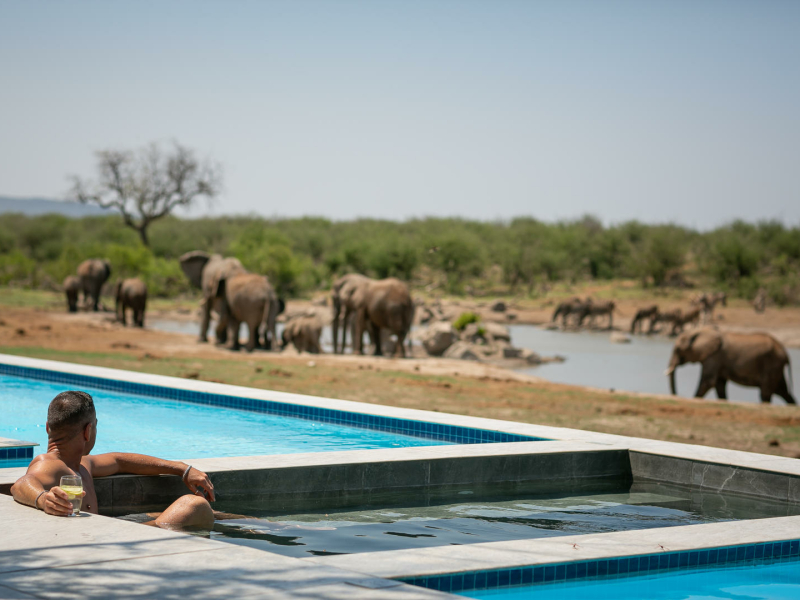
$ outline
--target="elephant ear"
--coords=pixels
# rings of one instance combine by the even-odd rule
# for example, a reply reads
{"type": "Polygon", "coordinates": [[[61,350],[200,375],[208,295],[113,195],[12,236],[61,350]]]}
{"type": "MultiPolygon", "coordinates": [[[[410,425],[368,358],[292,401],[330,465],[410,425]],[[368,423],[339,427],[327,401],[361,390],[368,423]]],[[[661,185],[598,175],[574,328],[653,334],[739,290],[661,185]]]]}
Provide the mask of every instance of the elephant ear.
{"type": "Polygon", "coordinates": [[[712,332],[699,332],[691,336],[691,349],[693,354],[696,358],[696,362],[703,362],[716,352],[721,348],[722,339],[719,334],[712,332]]]}
{"type": "Polygon", "coordinates": [[[194,251],[184,254],[179,258],[182,270],[190,281],[191,285],[199,289],[202,287],[202,273],[211,256],[208,253],[201,251],[194,251]]]}

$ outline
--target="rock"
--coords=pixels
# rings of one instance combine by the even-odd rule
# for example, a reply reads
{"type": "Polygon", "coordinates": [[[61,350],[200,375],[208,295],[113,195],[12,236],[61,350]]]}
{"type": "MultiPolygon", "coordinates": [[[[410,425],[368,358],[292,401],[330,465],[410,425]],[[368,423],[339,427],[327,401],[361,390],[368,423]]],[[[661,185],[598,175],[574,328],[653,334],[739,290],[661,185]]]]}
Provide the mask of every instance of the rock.
{"type": "Polygon", "coordinates": [[[522,349],[511,346],[504,346],[502,349],[502,357],[505,359],[514,359],[521,358],[522,349]]]}
{"type": "Polygon", "coordinates": [[[520,353],[518,358],[524,359],[528,364],[537,365],[542,364],[543,361],[540,355],[529,349],[523,348],[519,349],[520,353]]]}
{"type": "Polygon", "coordinates": [[[508,309],[507,308],[506,304],[502,301],[498,300],[491,306],[491,310],[495,312],[504,312],[508,309]]]}
{"type": "Polygon", "coordinates": [[[511,342],[511,336],[510,331],[507,326],[498,323],[488,322],[482,324],[486,337],[493,341],[498,341],[511,342]]]}
{"type": "Polygon", "coordinates": [[[506,316],[507,320],[511,321],[516,320],[517,316],[515,313],[506,313],[506,316]]]}
{"type": "Polygon", "coordinates": [[[609,339],[613,343],[619,343],[624,344],[631,343],[631,338],[629,335],[622,332],[612,332],[609,339]]]}
{"type": "Polygon", "coordinates": [[[435,322],[417,335],[428,354],[434,356],[440,356],[444,354],[446,350],[458,340],[458,334],[449,322],[435,322]]]}
{"type": "Polygon", "coordinates": [[[479,325],[478,323],[468,323],[460,334],[461,340],[476,344],[486,343],[485,331],[483,325],[479,325]]]}
{"type": "Polygon", "coordinates": [[[445,352],[443,356],[447,358],[463,360],[479,360],[479,350],[473,345],[463,341],[458,341],[449,347],[445,352]]]}

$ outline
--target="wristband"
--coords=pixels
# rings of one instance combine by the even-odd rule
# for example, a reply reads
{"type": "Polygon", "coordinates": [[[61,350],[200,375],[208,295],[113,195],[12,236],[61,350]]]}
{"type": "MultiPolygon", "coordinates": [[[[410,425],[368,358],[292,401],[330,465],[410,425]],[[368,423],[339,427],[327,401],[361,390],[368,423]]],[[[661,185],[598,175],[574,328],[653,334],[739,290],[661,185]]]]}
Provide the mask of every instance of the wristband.
{"type": "Polygon", "coordinates": [[[189,464],[183,473],[182,478],[184,482],[186,482],[186,478],[192,468],[189,464]]]}
{"type": "MultiPolygon", "coordinates": [[[[34,508],[39,509],[38,505],[38,501],[41,496],[47,492],[47,490],[42,490],[37,496],[34,502],[34,508]]],[[[43,508],[39,510],[44,510],[44,508],[43,508]]]]}

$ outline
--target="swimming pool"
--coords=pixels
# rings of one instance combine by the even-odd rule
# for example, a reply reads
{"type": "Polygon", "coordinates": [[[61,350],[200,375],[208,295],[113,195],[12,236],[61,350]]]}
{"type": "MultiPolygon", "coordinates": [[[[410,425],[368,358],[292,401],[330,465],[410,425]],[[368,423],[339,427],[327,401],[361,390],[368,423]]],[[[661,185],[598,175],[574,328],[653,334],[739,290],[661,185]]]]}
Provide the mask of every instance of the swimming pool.
{"type": "MultiPolygon", "coordinates": [[[[209,536],[214,539],[296,557],[320,556],[490,542],[678,526],[742,519],[762,518],[800,513],[800,507],[728,494],[701,492],[657,484],[638,484],[589,493],[584,490],[548,495],[519,492],[502,495],[495,486],[475,487],[438,494],[425,503],[419,493],[391,493],[368,505],[352,508],[288,514],[263,510],[253,503],[215,503],[215,509],[240,516],[217,521],[209,536]]],[[[146,515],[132,515],[124,518],[135,521],[150,520],[146,515]]]]}
{"type": "Polygon", "coordinates": [[[98,415],[98,440],[94,452],[125,451],[156,455],[169,459],[176,459],[312,452],[319,451],[430,446],[452,443],[457,440],[436,439],[315,420],[188,402],[51,382],[0,374],[0,436],[37,442],[36,454],[46,451],[47,437],[45,426],[47,408],[54,395],[66,389],[82,389],[93,395],[98,415]]]}
{"type": "Polygon", "coordinates": [[[800,540],[784,541],[607,559],[407,579],[408,583],[477,599],[518,600],[534,597],[538,600],[576,600],[590,597],[597,600],[637,600],[643,598],[658,600],[730,600],[738,597],[744,600],[786,600],[800,598],[800,540]]]}

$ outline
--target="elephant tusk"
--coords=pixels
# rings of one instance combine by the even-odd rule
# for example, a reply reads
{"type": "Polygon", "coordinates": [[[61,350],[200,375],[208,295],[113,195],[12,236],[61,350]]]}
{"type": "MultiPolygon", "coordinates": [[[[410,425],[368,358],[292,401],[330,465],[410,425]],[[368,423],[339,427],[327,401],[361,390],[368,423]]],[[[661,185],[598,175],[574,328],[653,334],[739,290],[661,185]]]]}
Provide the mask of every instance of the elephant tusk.
{"type": "Polygon", "coordinates": [[[668,368],[668,369],[664,371],[664,375],[666,376],[670,376],[674,371],[674,368],[668,368]]]}

